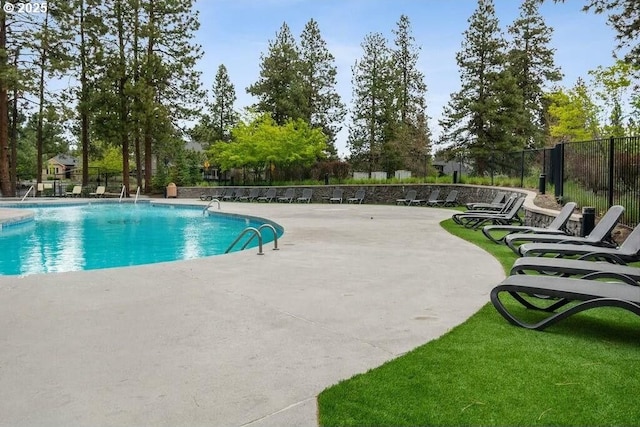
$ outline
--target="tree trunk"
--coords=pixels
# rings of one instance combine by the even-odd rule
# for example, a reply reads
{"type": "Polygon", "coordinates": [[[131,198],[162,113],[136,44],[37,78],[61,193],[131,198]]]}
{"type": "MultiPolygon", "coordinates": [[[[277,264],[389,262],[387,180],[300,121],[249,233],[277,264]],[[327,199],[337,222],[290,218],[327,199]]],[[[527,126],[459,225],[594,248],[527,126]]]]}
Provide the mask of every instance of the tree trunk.
{"type": "MultiPolygon", "coordinates": [[[[8,141],[8,83],[4,77],[0,81],[0,192],[5,196],[9,196],[14,194],[14,189],[11,188],[10,171],[10,163],[8,141]]],[[[0,14],[0,49],[2,53],[0,66],[5,69],[8,68],[8,60],[6,54],[6,19],[4,14],[0,14]]]]}

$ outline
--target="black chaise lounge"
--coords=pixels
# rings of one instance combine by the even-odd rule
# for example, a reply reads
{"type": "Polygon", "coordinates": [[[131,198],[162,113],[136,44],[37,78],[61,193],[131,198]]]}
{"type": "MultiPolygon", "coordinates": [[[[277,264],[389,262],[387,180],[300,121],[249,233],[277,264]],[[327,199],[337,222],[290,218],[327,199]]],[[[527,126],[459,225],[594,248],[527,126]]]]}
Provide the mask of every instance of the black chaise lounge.
{"type": "Polygon", "coordinates": [[[524,202],[525,198],[523,197],[517,197],[509,206],[509,211],[505,213],[479,213],[469,214],[467,213],[455,214],[451,217],[455,222],[468,228],[477,229],[486,224],[510,224],[517,223],[521,225],[523,224],[523,220],[519,217],[518,213],[524,202]]]}
{"type": "Polygon", "coordinates": [[[506,201],[501,209],[497,211],[485,210],[469,210],[453,214],[452,217],[453,221],[458,224],[462,225],[465,220],[469,218],[473,217],[477,215],[485,215],[506,214],[511,208],[513,204],[517,199],[518,196],[516,194],[512,194],[506,201]]]}
{"type": "Polygon", "coordinates": [[[273,201],[276,197],[276,189],[274,188],[269,188],[263,196],[259,196],[256,200],[256,201],[261,202],[266,202],[268,203],[273,201]]]}
{"type": "Polygon", "coordinates": [[[516,254],[521,255],[520,246],[523,242],[548,243],[577,244],[583,244],[608,247],[614,247],[615,245],[610,238],[613,230],[624,212],[624,207],[617,205],[613,205],[606,213],[586,237],[575,236],[529,233],[519,233],[511,234],[505,237],[505,242],[516,254]]]}
{"type": "Polygon", "coordinates": [[[510,271],[510,275],[521,274],[527,274],[531,273],[536,274],[564,277],[574,277],[594,279],[595,278],[606,278],[613,277],[626,279],[631,284],[640,282],[640,268],[624,265],[615,264],[607,262],[598,262],[582,260],[563,258],[533,257],[524,257],[516,260],[510,271]]]}
{"type": "Polygon", "coordinates": [[[619,247],[615,248],[600,247],[591,245],[581,244],[547,243],[526,243],[520,246],[519,249],[522,255],[528,257],[541,257],[546,255],[550,255],[556,258],[571,257],[577,257],[581,260],[606,261],[619,264],[624,264],[632,262],[640,261],[640,224],[638,224],[619,247]]]}
{"type": "Polygon", "coordinates": [[[458,190],[454,189],[450,190],[445,199],[439,199],[431,200],[431,195],[428,200],[426,204],[433,207],[440,206],[444,207],[451,206],[455,206],[458,194],[458,190]]]}
{"type": "Polygon", "coordinates": [[[362,188],[361,188],[359,189],[358,189],[353,197],[347,199],[347,203],[353,203],[362,204],[364,200],[366,194],[366,190],[362,188]]]}
{"type": "Polygon", "coordinates": [[[413,205],[418,205],[422,204],[425,200],[415,198],[417,197],[417,191],[412,189],[413,190],[408,190],[404,198],[400,199],[396,199],[396,204],[400,205],[403,204],[408,206],[413,205]]]}
{"type": "Polygon", "coordinates": [[[468,210],[483,210],[481,209],[497,211],[495,210],[501,210],[506,202],[507,196],[507,192],[497,192],[492,202],[488,203],[484,202],[479,202],[467,203],[466,206],[468,210]]]}
{"type": "Polygon", "coordinates": [[[485,236],[496,243],[504,243],[506,236],[510,234],[519,233],[560,234],[558,235],[566,234],[565,228],[577,204],[573,202],[567,202],[555,218],[547,227],[541,227],[517,225],[488,225],[483,227],[482,231],[485,236]]]}
{"type": "Polygon", "coordinates": [[[490,296],[491,302],[499,313],[508,321],[514,325],[529,329],[542,330],[551,325],[572,315],[592,308],[603,307],[616,307],[628,310],[640,316],[640,286],[619,282],[604,282],[596,280],[528,275],[514,275],[508,277],[491,291],[490,296]],[[502,293],[508,293],[526,308],[545,312],[549,314],[545,319],[532,323],[520,319],[510,312],[500,298],[502,293]],[[567,305],[576,301],[576,305],[567,305]]]}

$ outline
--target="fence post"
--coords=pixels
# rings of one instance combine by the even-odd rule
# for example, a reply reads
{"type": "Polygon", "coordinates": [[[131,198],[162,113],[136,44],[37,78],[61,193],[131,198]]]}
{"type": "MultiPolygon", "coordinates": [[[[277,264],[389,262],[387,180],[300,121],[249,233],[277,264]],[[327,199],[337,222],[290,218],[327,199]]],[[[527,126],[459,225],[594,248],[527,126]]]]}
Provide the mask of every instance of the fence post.
{"type": "Polygon", "coordinates": [[[521,153],[521,172],[520,177],[521,179],[520,188],[523,188],[524,186],[524,170],[525,156],[525,152],[524,149],[521,153]]]}
{"type": "Polygon", "coordinates": [[[615,137],[611,136],[609,142],[609,162],[608,166],[609,170],[608,179],[609,180],[608,185],[608,207],[613,206],[614,200],[614,163],[615,149],[614,138],[615,137]]]}
{"type": "Polygon", "coordinates": [[[556,144],[551,154],[552,162],[552,171],[554,186],[554,192],[556,198],[563,198],[563,182],[564,178],[563,174],[564,166],[564,144],[556,144]]]}

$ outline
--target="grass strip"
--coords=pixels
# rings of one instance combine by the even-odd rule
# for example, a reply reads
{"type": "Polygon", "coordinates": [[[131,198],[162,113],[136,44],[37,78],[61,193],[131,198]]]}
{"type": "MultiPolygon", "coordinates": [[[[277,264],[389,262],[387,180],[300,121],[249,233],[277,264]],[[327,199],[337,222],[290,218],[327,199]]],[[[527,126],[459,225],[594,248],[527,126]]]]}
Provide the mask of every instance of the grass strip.
{"type": "MultiPolygon", "coordinates": [[[[357,375],[325,390],[318,397],[319,419],[321,426],[408,426],[431,425],[449,426],[470,425],[512,425],[543,426],[552,425],[581,426],[638,425],[640,406],[636,401],[640,386],[640,322],[638,317],[626,311],[612,308],[599,308],[575,315],[541,332],[527,330],[509,325],[488,302],[478,313],[443,336],[364,374],[357,375]]],[[[465,229],[446,219],[441,225],[450,232],[481,247],[494,255],[508,272],[516,257],[509,248],[489,241],[481,232],[465,229]]],[[[512,310],[521,310],[522,315],[537,316],[514,305],[512,310]]]]}

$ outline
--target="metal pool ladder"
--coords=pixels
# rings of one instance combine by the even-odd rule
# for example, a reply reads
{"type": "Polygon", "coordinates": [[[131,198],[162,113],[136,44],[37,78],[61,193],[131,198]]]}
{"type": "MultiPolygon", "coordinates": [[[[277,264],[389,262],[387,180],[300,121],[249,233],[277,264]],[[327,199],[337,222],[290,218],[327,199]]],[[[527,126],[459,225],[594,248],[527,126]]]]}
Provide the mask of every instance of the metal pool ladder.
{"type": "Polygon", "coordinates": [[[270,224],[263,224],[257,228],[253,227],[246,227],[230,245],[225,252],[225,254],[230,252],[231,250],[240,240],[243,237],[248,233],[252,233],[252,235],[244,244],[241,248],[243,251],[253,239],[254,237],[258,236],[258,243],[259,247],[257,255],[264,255],[263,248],[263,244],[262,231],[265,227],[269,229],[273,232],[274,240],[274,246],[273,250],[279,250],[278,245],[278,239],[277,232],[274,226],[270,224]]]}
{"type": "Polygon", "coordinates": [[[220,211],[221,207],[219,199],[215,198],[214,198],[207,204],[203,210],[203,215],[207,212],[208,208],[214,203],[217,203],[218,207],[218,211],[219,209],[220,211]]]}

